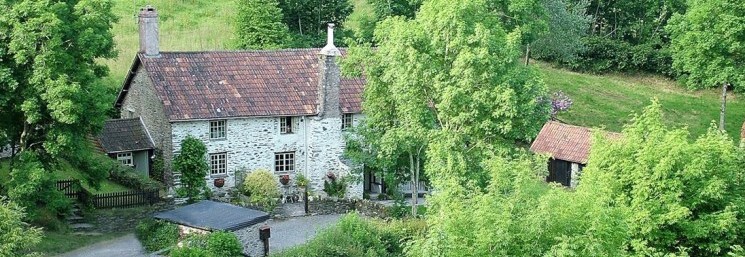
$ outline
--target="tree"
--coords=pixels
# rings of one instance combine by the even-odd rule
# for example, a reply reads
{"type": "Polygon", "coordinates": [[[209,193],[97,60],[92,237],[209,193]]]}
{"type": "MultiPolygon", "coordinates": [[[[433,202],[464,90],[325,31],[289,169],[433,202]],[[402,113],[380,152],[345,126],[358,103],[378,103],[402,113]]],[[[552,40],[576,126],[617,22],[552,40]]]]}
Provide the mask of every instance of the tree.
{"type": "Polygon", "coordinates": [[[732,87],[739,92],[745,90],[745,7],[741,1],[731,0],[717,0],[709,1],[689,0],[686,14],[676,14],[670,19],[670,24],[666,27],[672,38],[671,47],[673,59],[673,67],[682,73],[683,82],[691,88],[705,88],[722,86],[722,106],[720,116],[720,129],[724,131],[724,116],[726,105],[726,92],[728,87],[732,87]]]}
{"type": "Polygon", "coordinates": [[[536,57],[551,60],[556,60],[562,62],[571,62],[581,53],[585,50],[583,38],[587,36],[587,31],[592,17],[585,12],[589,4],[589,0],[581,0],[573,2],[566,0],[543,0],[542,4],[548,15],[548,31],[537,39],[533,44],[533,50],[536,57]]]}
{"type": "Polygon", "coordinates": [[[725,256],[732,246],[742,243],[745,233],[745,179],[742,175],[742,152],[726,134],[713,128],[693,142],[689,142],[689,133],[683,129],[668,129],[663,124],[660,104],[656,101],[640,115],[635,117],[632,123],[624,128],[622,138],[610,139],[596,139],[593,144],[587,167],[583,171],[582,179],[577,191],[586,186],[591,186],[598,177],[608,177],[605,187],[610,190],[616,204],[629,207],[630,213],[627,222],[631,232],[631,238],[627,244],[633,254],[648,256],[661,256],[665,254],[685,254],[689,256],[725,256]]]}
{"type": "Polygon", "coordinates": [[[374,33],[377,23],[391,16],[401,16],[410,19],[414,17],[416,11],[418,11],[422,1],[420,0],[360,0],[354,2],[353,10],[345,22],[346,28],[352,32],[352,36],[357,43],[373,43],[374,33]]]}
{"type": "Polygon", "coordinates": [[[284,47],[289,39],[289,32],[287,26],[282,22],[283,18],[282,11],[278,6],[277,0],[239,0],[238,12],[236,20],[235,47],[239,49],[276,49],[284,47]]]}
{"type": "Polygon", "coordinates": [[[34,256],[31,254],[23,254],[31,251],[34,245],[38,244],[41,240],[42,234],[40,229],[30,227],[23,222],[24,216],[23,208],[15,204],[4,197],[0,197],[0,220],[3,220],[0,223],[0,256],[34,256]]]}
{"type": "MultiPolygon", "coordinates": [[[[0,14],[0,120],[0,135],[10,140],[13,145],[18,146],[20,153],[31,153],[44,169],[51,171],[59,160],[64,159],[80,167],[88,181],[93,183],[106,177],[106,171],[87,168],[86,162],[91,150],[86,137],[100,129],[113,100],[113,96],[107,94],[107,88],[99,79],[107,74],[107,68],[95,61],[101,58],[112,58],[116,56],[111,28],[117,17],[111,12],[112,2],[102,0],[58,1],[24,0],[20,1],[1,1],[0,6],[4,11],[0,14]]],[[[19,170],[11,179],[24,172],[19,170]]]]}
{"type": "Polygon", "coordinates": [[[351,12],[352,8],[348,0],[280,0],[279,5],[284,15],[284,22],[296,38],[293,47],[313,47],[324,46],[326,39],[326,31],[328,23],[335,23],[338,29],[344,27],[343,22],[351,12]]]}
{"type": "Polygon", "coordinates": [[[181,149],[180,154],[175,157],[173,165],[175,171],[181,173],[181,181],[183,190],[190,201],[196,201],[206,186],[205,178],[210,165],[207,162],[207,152],[206,147],[203,142],[189,134],[181,143],[181,149]]]}

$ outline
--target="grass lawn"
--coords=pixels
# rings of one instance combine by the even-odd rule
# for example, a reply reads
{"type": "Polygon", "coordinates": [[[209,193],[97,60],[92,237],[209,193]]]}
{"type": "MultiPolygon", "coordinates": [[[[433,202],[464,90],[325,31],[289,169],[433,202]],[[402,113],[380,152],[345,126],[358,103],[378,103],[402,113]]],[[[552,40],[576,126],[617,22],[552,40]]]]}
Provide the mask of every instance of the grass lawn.
{"type": "Polygon", "coordinates": [[[71,233],[51,231],[45,231],[41,242],[36,246],[35,250],[43,256],[51,256],[67,252],[89,245],[119,237],[124,235],[128,232],[113,233],[93,236],[87,235],[75,235],[71,233]]]}
{"type": "MultiPolygon", "coordinates": [[[[85,188],[89,191],[94,194],[95,194],[126,191],[130,189],[114,182],[109,180],[103,180],[100,184],[100,188],[96,190],[93,186],[88,185],[84,182],[82,183],[85,188]]],[[[81,181],[85,181],[82,174],[72,166],[65,162],[63,162],[59,170],[56,170],[53,174],[57,180],[70,179],[80,179],[81,181]]],[[[0,163],[0,182],[4,182],[9,181],[9,160],[2,160],[0,163]]]]}
{"type": "MultiPolygon", "coordinates": [[[[719,122],[720,99],[721,93],[719,89],[691,91],[686,89],[672,81],[658,76],[648,75],[627,75],[619,74],[593,75],[577,73],[555,68],[548,64],[538,62],[539,68],[551,92],[562,90],[575,102],[568,112],[559,115],[560,120],[577,125],[593,127],[604,127],[608,130],[619,131],[630,121],[632,114],[641,112],[644,107],[649,105],[654,97],[658,98],[663,108],[665,121],[668,125],[678,127],[687,127],[692,136],[697,136],[705,133],[713,121],[719,122]]],[[[734,94],[730,93],[727,100],[726,127],[728,132],[734,139],[739,140],[739,131],[745,118],[745,96],[741,94],[734,94]]]]}

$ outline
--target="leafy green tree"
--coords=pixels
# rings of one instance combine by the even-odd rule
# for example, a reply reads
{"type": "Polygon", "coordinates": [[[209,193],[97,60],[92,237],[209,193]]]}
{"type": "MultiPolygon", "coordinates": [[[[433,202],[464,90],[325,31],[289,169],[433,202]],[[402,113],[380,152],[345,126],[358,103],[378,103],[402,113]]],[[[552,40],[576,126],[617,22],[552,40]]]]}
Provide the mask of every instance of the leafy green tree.
{"type": "Polygon", "coordinates": [[[667,29],[671,35],[672,41],[671,46],[674,68],[681,72],[684,83],[690,88],[705,88],[722,86],[722,107],[720,117],[720,129],[724,130],[724,122],[726,103],[726,92],[728,87],[732,87],[738,91],[745,91],[745,6],[741,1],[731,0],[721,0],[703,1],[689,0],[686,14],[675,14],[671,19],[667,29]]]}
{"type": "Polygon", "coordinates": [[[352,7],[347,0],[279,0],[279,6],[282,10],[284,22],[295,37],[294,47],[315,47],[324,46],[326,39],[326,29],[328,23],[335,23],[338,28],[343,28],[343,22],[352,11],[352,7]]]}
{"type": "Polygon", "coordinates": [[[42,235],[41,230],[37,228],[29,227],[27,223],[23,222],[24,218],[23,208],[15,204],[4,197],[0,197],[0,221],[0,256],[33,256],[33,254],[22,254],[33,251],[33,246],[41,241],[42,235]]]}
{"type": "Polygon", "coordinates": [[[594,141],[587,167],[583,171],[582,180],[577,191],[586,186],[592,186],[599,177],[608,177],[605,187],[610,190],[616,204],[627,206],[630,212],[627,221],[631,234],[631,238],[627,245],[633,254],[646,256],[661,256],[667,254],[685,254],[689,256],[725,256],[732,246],[742,244],[745,231],[745,178],[742,174],[742,152],[726,134],[713,128],[693,142],[688,141],[689,135],[685,129],[668,129],[663,124],[660,105],[656,101],[640,115],[634,118],[633,123],[624,128],[623,137],[611,140],[598,139],[594,141]]]}
{"type": "Polygon", "coordinates": [[[573,2],[566,0],[543,0],[542,4],[548,15],[548,31],[534,42],[533,52],[536,57],[549,60],[557,60],[563,62],[571,62],[581,53],[585,50],[583,38],[587,36],[587,30],[591,20],[591,16],[586,14],[586,9],[589,4],[589,0],[580,0],[573,2]]]}
{"type": "Polygon", "coordinates": [[[175,171],[181,173],[181,181],[182,187],[190,201],[194,201],[198,199],[200,195],[206,186],[206,182],[205,178],[209,169],[209,165],[207,162],[207,152],[206,147],[202,141],[190,135],[181,142],[181,151],[175,158],[173,163],[175,171]]]}
{"type": "Polygon", "coordinates": [[[354,2],[353,10],[345,22],[346,28],[352,32],[352,37],[359,43],[372,43],[376,24],[388,17],[395,16],[402,16],[408,19],[412,19],[419,8],[421,4],[422,0],[359,0],[354,2]]]}
{"type": "Polygon", "coordinates": [[[234,46],[239,49],[276,49],[284,47],[289,39],[289,32],[287,26],[282,22],[283,18],[282,11],[278,6],[277,0],[238,0],[238,12],[236,20],[236,29],[234,46]]]}
{"type": "Polygon", "coordinates": [[[94,186],[108,174],[106,170],[92,168],[90,156],[91,152],[87,137],[100,129],[113,100],[113,95],[108,94],[107,88],[99,79],[107,74],[107,68],[95,61],[99,59],[116,57],[111,29],[117,18],[112,12],[112,2],[103,0],[41,1],[24,0],[0,2],[0,60],[0,121],[0,143],[10,142],[19,149],[19,155],[26,155],[19,165],[35,167],[28,170],[13,163],[9,192],[11,198],[31,211],[54,204],[47,202],[32,206],[30,201],[24,201],[17,197],[25,198],[31,194],[42,197],[31,197],[34,202],[57,199],[48,193],[55,192],[51,183],[43,182],[52,177],[48,173],[56,170],[56,166],[62,158],[83,171],[83,176],[94,186]],[[24,183],[25,178],[39,183],[24,183]]]}

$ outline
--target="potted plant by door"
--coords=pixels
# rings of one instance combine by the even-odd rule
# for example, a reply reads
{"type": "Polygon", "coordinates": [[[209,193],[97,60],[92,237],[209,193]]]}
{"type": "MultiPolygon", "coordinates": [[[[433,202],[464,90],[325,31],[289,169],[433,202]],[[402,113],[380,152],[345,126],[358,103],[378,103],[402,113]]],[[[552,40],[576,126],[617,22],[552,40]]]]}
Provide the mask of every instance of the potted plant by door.
{"type": "Polygon", "coordinates": [[[213,182],[214,186],[218,188],[222,188],[223,187],[225,182],[224,178],[215,178],[213,182]]]}
{"type": "Polygon", "coordinates": [[[290,179],[289,175],[285,174],[280,176],[280,183],[283,185],[288,185],[288,184],[290,180],[290,179]]]}

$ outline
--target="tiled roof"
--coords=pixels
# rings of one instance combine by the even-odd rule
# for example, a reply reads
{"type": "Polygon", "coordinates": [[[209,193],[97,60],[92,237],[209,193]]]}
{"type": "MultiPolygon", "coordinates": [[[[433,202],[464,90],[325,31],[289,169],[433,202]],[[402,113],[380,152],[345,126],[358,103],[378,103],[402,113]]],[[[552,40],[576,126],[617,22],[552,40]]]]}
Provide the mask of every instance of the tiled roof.
{"type": "MultiPolygon", "coordinates": [[[[588,159],[592,137],[592,129],[583,127],[565,124],[553,121],[550,121],[545,124],[532,144],[530,148],[533,152],[550,155],[552,158],[577,163],[586,164],[588,159]]],[[[621,135],[617,133],[608,132],[608,136],[617,137],[621,135]]]]}
{"type": "Polygon", "coordinates": [[[204,200],[196,203],[180,207],[173,210],[157,213],[153,216],[156,218],[195,228],[212,231],[219,230],[234,231],[263,222],[269,219],[269,215],[265,212],[238,206],[226,203],[204,200]]]}
{"type": "MultiPolygon", "coordinates": [[[[140,54],[138,59],[148,73],[163,104],[170,120],[206,119],[228,117],[311,115],[317,112],[317,99],[319,71],[319,49],[292,49],[288,50],[254,51],[167,52],[161,52],[160,58],[147,58],[140,54]]],[[[364,79],[349,79],[341,78],[340,106],[344,113],[357,113],[361,111],[361,96],[364,84],[364,79]]]]}
{"type": "Polygon", "coordinates": [[[147,131],[139,118],[134,118],[132,119],[119,119],[109,120],[105,123],[102,131],[98,138],[103,149],[108,153],[124,152],[154,149],[153,144],[147,131]]]}

